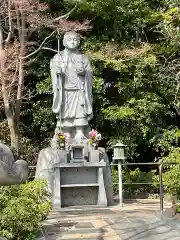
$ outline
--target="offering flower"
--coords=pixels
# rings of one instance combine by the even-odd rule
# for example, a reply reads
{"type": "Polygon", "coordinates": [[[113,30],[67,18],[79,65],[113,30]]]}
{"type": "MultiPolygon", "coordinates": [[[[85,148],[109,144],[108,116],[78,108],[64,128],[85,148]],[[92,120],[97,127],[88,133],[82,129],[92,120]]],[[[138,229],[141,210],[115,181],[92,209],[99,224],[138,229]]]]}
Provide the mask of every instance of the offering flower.
{"type": "Polygon", "coordinates": [[[62,132],[58,132],[56,135],[56,139],[58,146],[59,144],[60,149],[64,149],[65,148],[66,140],[66,135],[62,132]]]}
{"type": "Polygon", "coordinates": [[[97,135],[97,131],[93,129],[91,130],[93,131],[89,132],[89,135],[91,138],[95,138],[97,135]]]}
{"type": "Polygon", "coordinates": [[[101,139],[101,134],[96,131],[96,130],[93,129],[89,132],[90,144],[97,147],[99,142],[101,139]]]}

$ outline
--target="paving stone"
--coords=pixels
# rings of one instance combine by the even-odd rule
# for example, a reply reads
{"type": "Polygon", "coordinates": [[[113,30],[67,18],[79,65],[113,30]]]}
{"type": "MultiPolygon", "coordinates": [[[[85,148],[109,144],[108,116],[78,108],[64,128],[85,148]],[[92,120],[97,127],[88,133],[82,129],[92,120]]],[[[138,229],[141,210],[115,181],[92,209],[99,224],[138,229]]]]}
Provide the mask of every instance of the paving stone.
{"type": "Polygon", "coordinates": [[[88,234],[90,233],[95,234],[93,233],[100,234],[108,231],[105,229],[76,229],[74,230],[70,230],[67,232],[65,233],[73,235],[71,234],[88,234]]]}
{"type": "Polygon", "coordinates": [[[125,225],[123,226],[127,225],[127,226],[131,223],[127,220],[123,221],[119,220],[112,220],[114,221],[111,220],[107,221],[106,219],[106,221],[110,226],[117,225],[117,224],[120,225],[125,225]]]}
{"type": "Polygon", "coordinates": [[[93,224],[90,222],[80,222],[82,223],[78,223],[74,226],[77,228],[94,228],[93,224]]]}
{"type": "Polygon", "coordinates": [[[146,232],[145,233],[143,232],[142,234],[134,232],[132,233],[133,232],[129,232],[125,234],[122,234],[120,235],[122,240],[134,240],[147,239],[149,238],[151,240],[155,240],[150,233],[146,232]]]}
{"type": "Polygon", "coordinates": [[[112,209],[100,209],[96,208],[98,209],[88,209],[78,210],[74,210],[72,209],[71,211],[65,210],[61,210],[55,213],[61,214],[60,215],[62,214],[63,216],[63,214],[67,216],[68,215],[81,215],[96,214],[113,214],[113,213],[112,209]]]}
{"type": "Polygon", "coordinates": [[[156,240],[180,240],[180,235],[178,231],[180,232],[180,225],[178,221],[168,221],[163,220],[152,214],[156,211],[146,211],[146,207],[144,204],[142,208],[138,210],[138,205],[134,206],[136,207],[132,206],[126,206],[122,208],[102,209],[98,209],[76,210],[78,209],[73,210],[53,212],[49,217],[49,219],[46,223],[46,229],[49,234],[48,238],[45,240],[73,240],[77,239],[92,240],[156,240]],[[55,233],[53,236],[53,231],[55,233]]]}
{"type": "MultiPolygon", "coordinates": [[[[102,240],[98,237],[94,238],[87,238],[84,240],[102,240]]],[[[71,238],[63,238],[63,240],[71,240],[73,239],[71,238]]],[[[73,240],[79,240],[79,238],[74,238],[73,240]]],[[[111,240],[113,240],[112,238],[111,240]]]]}
{"type": "MultiPolygon", "coordinates": [[[[171,227],[180,234],[180,225],[179,225],[175,228],[171,227]]],[[[171,226],[171,225],[170,224],[170,226],[171,226]]]]}
{"type": "Polygon", "coordinates": [[[138,238],[142,236],[146,236],[147,238],[147,234],[151,235],[148,232],[148,227],[146,226],[142,226],[138,228],[132,228],[130,227],[123,231],[121,230],[116,230],[116,233],[120,236],[121,236],[122,239],[126,238],[129,239],[134,239],[135,237],[135,240],[138,235],[138,238]]]}
{"type": "Polygon", "coordinates": [[[143,220],[148,224],[155,224],[153,223],[158,224],[160,222],[161,222],[159,218],[158,220],[158,218],[154,216],[149,216],[151,217],[143,217],[143,220]]]}
{"type": "Polygon", "coordinates": [[[71,222],[63,221],[65,222],[59,221],[57,221],[51,224],[46,222],[45,221],[44,227],[48,228],[53,227],[65,228],[69,228],[76,225],[78,222],[71,222]]]}
{"type": "Polygon", "coordinates": [[[97,238],[101,237],[101,234],[94,233],[91,233],[87,234],[74,234],[70,235],[72,234],[67,234],[63,236],[59,236],[61,237],[58,239],[67,239],[65,238],[74,239],[82,239],[93,238],[97,238]]]}
{"type": "Polygon", "coordinates": [[[159,234],[157,235],[156,233],[156,238],[158,238],[158,240],[171,240],[175,238],[176,238],[180,239],[180,237],[178,233],[174,231],[169,231],[168,233],[164,234],[159,234]]]}

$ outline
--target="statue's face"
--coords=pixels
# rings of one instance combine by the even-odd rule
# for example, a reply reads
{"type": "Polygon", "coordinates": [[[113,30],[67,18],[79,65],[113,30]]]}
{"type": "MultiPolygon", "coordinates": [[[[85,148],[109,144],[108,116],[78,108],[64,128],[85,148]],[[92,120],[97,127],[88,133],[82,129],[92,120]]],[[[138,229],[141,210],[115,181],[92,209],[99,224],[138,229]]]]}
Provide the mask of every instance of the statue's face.
{"type": "Polygon", "coordinates": [[[64,40],[64,46],[69,49],[77,49],[79,47],[80,41],[79,36],[77,34],[71,33],[73,34],[69,34],[65,35],[64,40]]]}

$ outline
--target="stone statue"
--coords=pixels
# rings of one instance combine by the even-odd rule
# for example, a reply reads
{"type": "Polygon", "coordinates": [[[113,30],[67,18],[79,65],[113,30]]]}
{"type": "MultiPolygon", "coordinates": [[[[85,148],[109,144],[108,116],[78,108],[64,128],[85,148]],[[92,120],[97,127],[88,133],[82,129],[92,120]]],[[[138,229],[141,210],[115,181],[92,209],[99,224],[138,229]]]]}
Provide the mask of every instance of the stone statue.
{"type": "Polygon", "coordinates": [[[74,32],[67,32],[64,36],[63,42],[65,49],[54,56],[50,63],[53,92],[53,104],[52,109],[57,118],[57,124],[54,136],[51,143],[51,147],[46,148],[41,150],[38,157],[35,177],[47,180],[48,184],[47,189],[52,198],[54,208],[68,205],[71,206],[82,204],[93,204],[101,206],[112,205],[112,182],[111,171],[107,154],[105,149],[94,149],[90,143],[89,138],[89,128],[88,121],[93,117],[92,104],[92,70],[88,58],[80,52],[78,48],[80,44],[80,38],[78,34],[74,32]],[[66,134],[64,148],[58,147],[57,139],[64,139],[66,134]],[[93,183],[97,184],[97,188],[90,186],[93,183]],[[67,188],[65,185],[72,186],[67,188]]]}
{"type": "Polygon", "coordinates": [[[29,171],[28,164],[27,162],[23,160],[19,160],[15,161],[14,158],[14,157],[11,151],[5,144],[1,143],[0,144],[0,186],[5,185],[9,185],[22,183],[28,180],[29,171]]]}
{"type": "Polygon", "coordinates": [[[80,36],[76,32],[68,32],[64,35],[63,44],[65,49],[56,54],[53,58],[50,63],[53,92],[54,96],[52,110],[56,115],[57,119],[57,123],[56,131],[58,131],[57,129],[61,129],[65,133],[68,138],[72,138],[79,139],[85,138],[89,129],[88,125],[88,121],[92,118],[93,114],[92,107],[92,71],[90,63],[87,57],[81,53],[81,52],[78,48],[80,44],[80,36]]]}

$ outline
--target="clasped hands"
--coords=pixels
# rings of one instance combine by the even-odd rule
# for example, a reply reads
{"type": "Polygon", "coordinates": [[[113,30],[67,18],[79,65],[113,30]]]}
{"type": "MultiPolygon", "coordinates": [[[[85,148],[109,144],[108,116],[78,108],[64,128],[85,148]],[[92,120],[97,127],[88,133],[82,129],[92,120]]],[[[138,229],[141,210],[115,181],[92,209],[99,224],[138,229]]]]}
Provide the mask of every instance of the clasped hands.
{"type": "Polygon", "coordinates": [[[83,68],[78,68],[77,70],[76,68],[76,73],[79,75],[84,76],[85,74],[85,69],[83,68]]]}
{"type": "MultiPolygon", "coordinates": [[[[85,75],[85,69],[83,68],[77,68],[79,69],[75,69],[75,70],[77,74],[82,76],[85,75]]],[[[57,71],[56,69],[57,74],[61,74],[63,72],[61,67],[57,67],[57,71]]]]}

